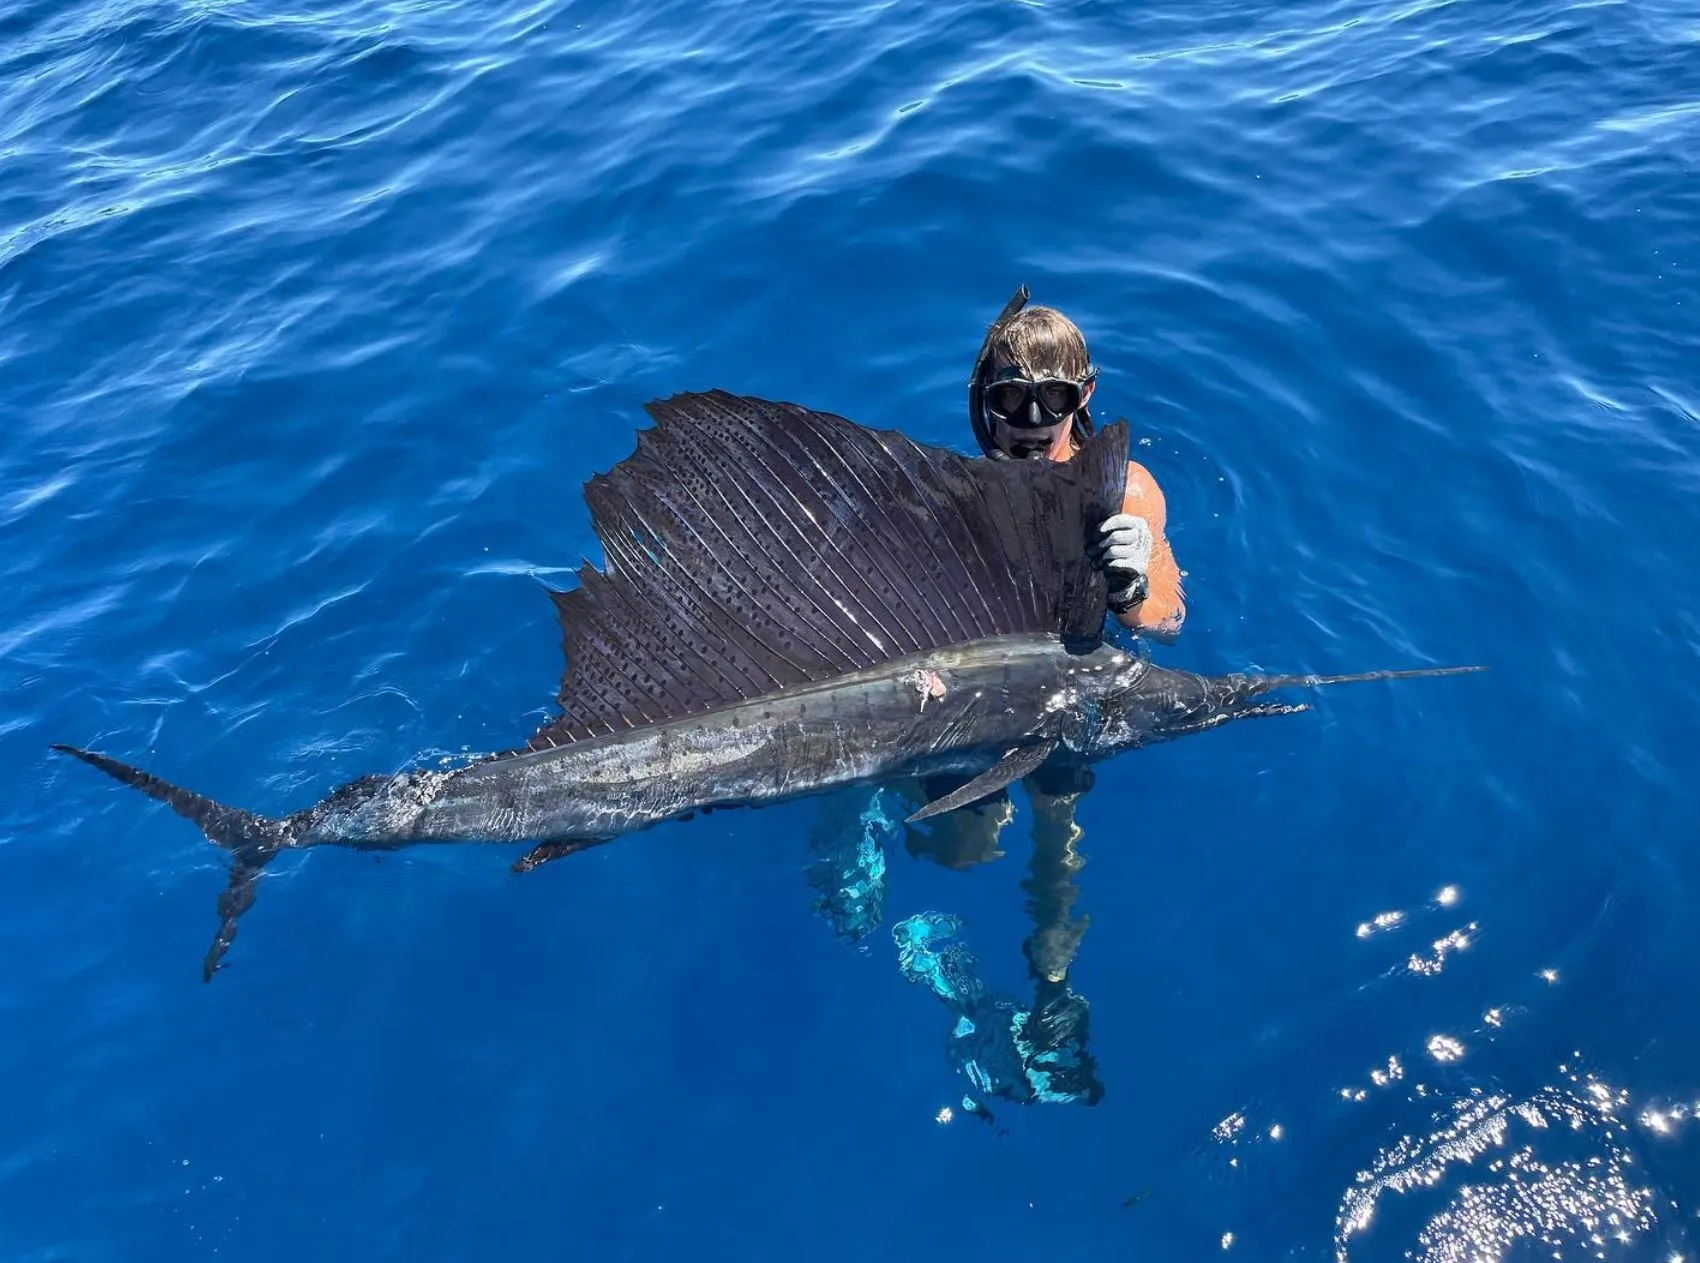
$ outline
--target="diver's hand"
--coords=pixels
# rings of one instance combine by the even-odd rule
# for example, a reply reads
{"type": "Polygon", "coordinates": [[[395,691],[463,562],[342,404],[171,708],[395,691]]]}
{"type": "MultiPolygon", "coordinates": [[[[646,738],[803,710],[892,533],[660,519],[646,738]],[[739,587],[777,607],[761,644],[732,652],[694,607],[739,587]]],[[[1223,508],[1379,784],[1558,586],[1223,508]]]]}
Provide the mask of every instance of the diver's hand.
{"type": "Polygon", "coordinates": [[[1154,540],[1146,519],[1124,513],[1110,516],[1099,527],[1099,539],[1089,547],[1089,555],[1104,570],[1109,581],[1108,604],[1113,611],[1124,611],[1144,600],[1148,590],[1148,574],[1154,540]]]}

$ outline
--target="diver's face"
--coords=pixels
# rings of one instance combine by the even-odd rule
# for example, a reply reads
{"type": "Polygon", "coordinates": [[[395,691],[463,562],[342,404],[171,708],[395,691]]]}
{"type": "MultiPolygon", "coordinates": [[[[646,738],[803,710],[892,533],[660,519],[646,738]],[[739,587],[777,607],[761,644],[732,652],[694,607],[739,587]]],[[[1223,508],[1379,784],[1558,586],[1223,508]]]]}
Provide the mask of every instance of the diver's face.
{"type": "Polygon", "coordinates": [[[1096,382],[1077,382],[1047,374],[1034,374],[999,357],[993,360],[985,394],[987,415],[994,444],[1011,459],[1038,459],[1067,460],[1072,453],[1071,438],[1074,413],[1088,402],[1096,382]]]}

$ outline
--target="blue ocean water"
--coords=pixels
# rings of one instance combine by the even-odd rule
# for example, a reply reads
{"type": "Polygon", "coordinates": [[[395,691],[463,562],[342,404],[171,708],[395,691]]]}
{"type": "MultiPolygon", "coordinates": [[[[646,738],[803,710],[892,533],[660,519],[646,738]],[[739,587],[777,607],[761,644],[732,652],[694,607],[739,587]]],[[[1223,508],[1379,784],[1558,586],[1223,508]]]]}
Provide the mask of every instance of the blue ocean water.
{"type": "Polygon", "coordinates": [[[11,774],[0,834],[0,1259],[894,1258],[1681,1259],[1700,1247],[1700,854],[1700,592],[1700,288],[1700,19],[1673,2],[1299,0],[1286,6],[955,1],[931,5],[417,0],[15,0],[0,10],[0,751],[11,774]],[[1107,763],[1080,808],[1084,937],[1070,983],[1090,1004],[1099,1105],[994,1104],[993,1126],[956,1108],[969,1086],[946,1057],[952,1011],[900,973],[892,926],[925,911],[956,917],[990,988],[1021,997],[1026,804],[998,861],[957,873],[890,849],[879,929],[850,945],[811,906],[812,802],[675,824],[516,878],[509,847],[305,853],[272,866],[220,977],[199,981],[224,865],[187,823],[47,751],[52,740],[94,746],[246,808],[283,812],[356,775],[514,743],[548,712],[560,662],[545,591],[595,550],[580,484],[630,451],[646,399],[711,386],[796,401],[968,450],[961,391],[984,326],[1018,283],[1081,323],[1101,370],[1099,417],[1126,415],[1166,499],[1192,613],[1162,662],[1202,669],[1338,670],[1480,661],[1488,675],[1341,689],[1305,715],[1231,728],[1107,763]]]}

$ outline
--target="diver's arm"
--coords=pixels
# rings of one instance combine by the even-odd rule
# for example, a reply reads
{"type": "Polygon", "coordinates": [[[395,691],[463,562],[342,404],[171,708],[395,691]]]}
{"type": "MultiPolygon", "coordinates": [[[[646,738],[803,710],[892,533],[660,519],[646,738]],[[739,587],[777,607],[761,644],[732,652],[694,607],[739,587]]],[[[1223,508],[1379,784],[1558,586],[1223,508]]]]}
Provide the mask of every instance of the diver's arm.
{"type": "Polygon", "coordinates": [[[1136,462],[1129,462],[1122,512],[1145,519],[1151,530],[1153,543],[1147,575],[1149,591],[1142,601],[1115,615],[1122,625],[1153,638],[1168,641],[1178,636],[1186,612],[1180,571],[1166,535],[1166,504],[1163,494],[1149,471],[1136,462]]]}

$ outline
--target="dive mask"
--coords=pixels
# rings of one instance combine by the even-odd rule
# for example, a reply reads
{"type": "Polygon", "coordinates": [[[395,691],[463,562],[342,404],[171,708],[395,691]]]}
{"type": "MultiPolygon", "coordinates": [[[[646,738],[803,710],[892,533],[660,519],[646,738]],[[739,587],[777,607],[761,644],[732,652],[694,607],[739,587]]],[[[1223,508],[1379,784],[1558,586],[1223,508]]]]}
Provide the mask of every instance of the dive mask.
{"type": "MultiPolygon", "coordinates": [[[[1094,432],[1090,414],[1082,404],[1085,388],[1097,375],[1094,367],[1081,382],[1052,378],[989,381],[995,340],[1001,331],[1028,302],[1029,292],[1025,286],[1020,286],[988,329],[979,350],[968,385],[968,409],[970,424],[982,452],[991,459],[1009,459],[1012,454],[1001,447],[993,430],[1026,430],[1025,448],[1035,448],[1036,431],[1051,428],[1072,414],[1071,431],[1082,442],[1094,432]],[[993,391],[999,392],[995,404],[992,398],[993,391]]],[[[1038,450],[1023,450],[1018,456],[1036,455],[1038,450]]]]}
{"type": "Polygon", "coordinates": [[[1081,380],[1048,376],[1032,379],[1011,376],[985,384],[983,397],[986,410],[997,420],[1016,427],[1038,428],[1053,425],[1081,408],[1086,388],[1095,378],[1097,372],[1093,369],[1081,380]]]}

